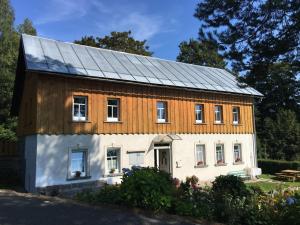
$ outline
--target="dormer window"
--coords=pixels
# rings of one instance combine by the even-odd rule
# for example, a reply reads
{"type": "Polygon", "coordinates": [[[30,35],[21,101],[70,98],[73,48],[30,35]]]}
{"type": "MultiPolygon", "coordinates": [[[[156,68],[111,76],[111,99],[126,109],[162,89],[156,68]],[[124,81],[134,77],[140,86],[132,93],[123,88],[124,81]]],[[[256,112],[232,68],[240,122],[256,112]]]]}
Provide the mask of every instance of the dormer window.
{"type": "Polygon", "coordinates": [[[86,121],[87,119],[87,97],[85,96],[74,96],[73,101],[73,121],[86,121]]]}

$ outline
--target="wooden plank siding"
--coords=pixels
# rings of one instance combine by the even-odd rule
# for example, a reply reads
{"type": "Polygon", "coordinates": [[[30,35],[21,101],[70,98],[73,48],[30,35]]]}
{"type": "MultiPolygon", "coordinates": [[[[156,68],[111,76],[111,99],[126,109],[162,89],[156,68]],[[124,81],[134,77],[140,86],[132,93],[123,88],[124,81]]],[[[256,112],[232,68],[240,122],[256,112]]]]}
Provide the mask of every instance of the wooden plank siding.
{"type": "Polygon", "coordinates": [[[19,119],[19,127],[18,131],[19,135],[25,135],[37,133],[44,134],[142,134],[165,133],[192,133],[196,134],[203,133],[253,133],[252,107],[253,101],[252,97],[224,94],[191,91],[180,89],[174,89],[161,87],[145,86],[108,82],[93,80],[84,80],[44,74],[33,74],[31,73],[26,75],[26,79],[19,119]],[[88,97],[88,122],[76,122],[72,121],[72,111],[73,97],[79,95],[88,97]],[[106,122],[107,112],[106,104],[108,98],[118,98],[120,101],[120,122],[106,122]],[[163,124],[157,123],[156,114],[156,105],[157,101],[165,101],[167,104],[167,122],[163,124]],[[195,124],[195,104],[202,104],[204,108],[204,119],[203,124],[195,124]],[[223,124],[214,124],[214,105],[221,105],[223,108],[223,124]],[[233,105],[240,107],[240,119],[241,123],[238,125],[233,125],[233,121],[232,109],[233,105]],[[32,105],[28,110],[28,99],[32,100],[32,105]],[[27,125],[29,120],[33,121],[30,126],[27,125]]]}

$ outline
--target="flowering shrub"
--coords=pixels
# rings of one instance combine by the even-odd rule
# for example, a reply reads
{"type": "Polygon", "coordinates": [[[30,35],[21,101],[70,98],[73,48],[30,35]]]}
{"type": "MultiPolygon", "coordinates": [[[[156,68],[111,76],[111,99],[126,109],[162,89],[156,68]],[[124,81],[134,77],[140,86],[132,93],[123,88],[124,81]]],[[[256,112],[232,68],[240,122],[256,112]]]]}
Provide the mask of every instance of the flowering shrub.
{"type": "Polygon", "coordinates": [[[198,218],[217,221],[222,223],[236,225],[274,225],[289,225],[300,224],[300,193],[293,191],[279,191],[266,194],[256,187],[248,188],[240,178],[230,175],[217,177],[213,183],[212,188],[202,188],[197,186],[198,178],[195,176],[187,177],[185,182],[181,182],[177,179],[171,179],[170,175],[152,168],[140,168],[129,171],[124,175],[122,184],[119,186],[106,186],[99,191],[94,193],[88,192],[81,193],[77,195],[77,199],[95,204],[100,203],[110,203],[127,205],[150,209],[157,211],[163,210],[180,215],[191,216],[198,218]]]}

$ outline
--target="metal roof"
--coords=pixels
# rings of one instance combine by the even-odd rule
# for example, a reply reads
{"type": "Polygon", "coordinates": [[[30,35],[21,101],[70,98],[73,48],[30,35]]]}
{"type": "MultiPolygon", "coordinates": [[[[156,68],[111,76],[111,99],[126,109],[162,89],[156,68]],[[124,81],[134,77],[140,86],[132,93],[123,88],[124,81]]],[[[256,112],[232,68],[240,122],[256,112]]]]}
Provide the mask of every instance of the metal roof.
{"type": "Polygon", "coordinates": [[[150,57],[103,49],[69,43],[23,34],[22,39],[25,57],[25,61],[27,70],[57,73],[62,74],[69,74],[79,76],[96,78],[140,83],[202,90],[223,92],[256,96],[262,96],[261,93],[250,87],[242,87],[238,83],[235,76],[223,69],[202,66],[183,63],[150,57]]]}

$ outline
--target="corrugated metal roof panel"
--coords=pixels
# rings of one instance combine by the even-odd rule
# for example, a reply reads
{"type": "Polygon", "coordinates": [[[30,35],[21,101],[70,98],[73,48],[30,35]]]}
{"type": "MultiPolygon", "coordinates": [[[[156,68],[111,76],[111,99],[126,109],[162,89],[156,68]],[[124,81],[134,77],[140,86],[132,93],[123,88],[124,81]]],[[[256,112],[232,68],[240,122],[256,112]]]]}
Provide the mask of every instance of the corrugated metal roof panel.
{"type": "Polygon", "coordinates": [[[28,35],[22,35],[22,39],[23,43],[27,69],[34,70],[61,73],[82,76],[86,76],[120,80],[134,82],[138,82],[171,86],[233,93],[250,95],[263,96],[257,91],[250,87],[243,87],[239,86],[237,79],[227,71],[223,69],[214,68],[188,64],[148,57],[84,46],[56,41],[28,35]]]}

